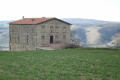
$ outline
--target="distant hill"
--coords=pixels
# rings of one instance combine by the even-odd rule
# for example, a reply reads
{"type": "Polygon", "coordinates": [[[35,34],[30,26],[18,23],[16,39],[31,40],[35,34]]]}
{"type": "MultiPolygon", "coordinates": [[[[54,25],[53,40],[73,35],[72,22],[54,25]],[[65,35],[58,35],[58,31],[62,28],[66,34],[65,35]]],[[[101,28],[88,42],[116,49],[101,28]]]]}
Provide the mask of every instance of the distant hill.
{"type": "Polygon", "coordinates": [[[0,21],[0,49],[7,49],[7,48],[9,45],[9,24],[7,24],[13,20],[9,20],[11,21],[0,21]]]}
{"type": "MultiPolygon", "coordinates": [[[[100,47],[106,46],[106,44],[110,44],[112,40],[112,36],[116,34],[118,29],[120,29],[120,23],[111,22],[107,21],[103,21],[90,19],[72,18],[63,18],[65,19],[61,19],[63,20],[72,24],[73,24],[71,28],[72,30],[76,31],[77,35],[81,40],[81,44],[85,46],[89,46],[100,47]]],[[[0,21],[0,47],[8,47],[9,45],[9,27],[8,23],[12,21],[12,20],[8,21],[0,21]]]]}
{"type": "Polygon", "coordinates": [[[99,20],[89,19],[77,18],[64,18],[61,20],[67,21],[67,22],[75,24],[76,23],[93,23],[91,24],[96,23],[109,23],[109,21],[103,21],[99,20]]]}
{"type": "Polygon", "coordinates": [[[12,21],[0,21],[0,25],[8,24],[8,23],[12,21]]]}
{"type": "Polygon", "coordinates": [[[90,19],[73,18],[66,18],[62,20],[69,22],[73,24],[72,26],[72,30],[76,31],[77,35],[81,40],[81,44],[85,45],[83,46],[87,46],[102,47],[107,45],[109,46],[113,46],[110,44],[112,41],[112,36],[116,34],[118,30],[119,28],[120,30],[120,23],[116,22],[103,21],[90,19]]]}

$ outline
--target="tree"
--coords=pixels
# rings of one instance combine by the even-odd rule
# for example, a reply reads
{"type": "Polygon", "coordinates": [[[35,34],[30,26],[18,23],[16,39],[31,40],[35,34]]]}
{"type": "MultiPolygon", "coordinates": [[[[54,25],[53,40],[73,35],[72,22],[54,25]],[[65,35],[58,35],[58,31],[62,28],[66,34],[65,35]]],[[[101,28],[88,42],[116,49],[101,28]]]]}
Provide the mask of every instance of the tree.
{"type": "Polygon", "coordinates": [[[81,47],[80,44],[80,38],[78,37],[77,36],[75,31],[72,31],[70,37],[70,44],[65,45],[64,48],[77,48],[81,47]]]}
{"type": "Polygon", "coordinates": [[[113,41],[113,44],[115,48],[120,48],[120,29],[119,29],[117,34],[116,34],[112,37],[113,41]]]}
{"type": "Polygon", "coordinates": [[[76,45],[80,46],[80,38],[77,36],[75,31],[72,31],[71,34],[70,38],[71,38],[70,42],[72,45],[76,45]]]}

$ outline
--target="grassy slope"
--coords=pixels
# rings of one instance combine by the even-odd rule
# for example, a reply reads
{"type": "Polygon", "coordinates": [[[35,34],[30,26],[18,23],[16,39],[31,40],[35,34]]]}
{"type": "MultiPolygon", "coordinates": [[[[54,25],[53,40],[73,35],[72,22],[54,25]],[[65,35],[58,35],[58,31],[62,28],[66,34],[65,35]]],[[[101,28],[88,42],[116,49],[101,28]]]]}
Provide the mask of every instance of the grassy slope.
{"type": "Polygon", "coordinates": [[[12,52],[4,51],[0,51],[0,80],[81,80],[119,80],[120,78],[120,51],[116,50],[101,50],[93,49],[95,50],[79,49],[67,49],[63,50],[59,50],[47,51],[43,50],[33,51],[12,52]]]}

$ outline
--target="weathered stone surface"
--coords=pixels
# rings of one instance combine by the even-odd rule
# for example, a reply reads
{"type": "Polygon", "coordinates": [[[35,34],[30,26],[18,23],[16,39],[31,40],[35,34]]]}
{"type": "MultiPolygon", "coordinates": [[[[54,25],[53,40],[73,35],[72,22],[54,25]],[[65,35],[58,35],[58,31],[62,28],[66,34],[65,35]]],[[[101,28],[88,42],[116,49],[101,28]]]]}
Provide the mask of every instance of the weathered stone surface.
{"type": "Polygon", "coordinates": [[[40,48],[38,47],[42,47],[49,46],[51,44],[69,44],[70,42],[70,25],[58,20],[51,20],[40,24],[36,24],[32,25],[34,24],[29,25],[21,24],[22,25],[18,24],[20,25],[15,24],[11,24],[9,25],[10,40],[9,44],[10,48],[11,51],[15,51],[30,50],[35,50],[40,48]]]}

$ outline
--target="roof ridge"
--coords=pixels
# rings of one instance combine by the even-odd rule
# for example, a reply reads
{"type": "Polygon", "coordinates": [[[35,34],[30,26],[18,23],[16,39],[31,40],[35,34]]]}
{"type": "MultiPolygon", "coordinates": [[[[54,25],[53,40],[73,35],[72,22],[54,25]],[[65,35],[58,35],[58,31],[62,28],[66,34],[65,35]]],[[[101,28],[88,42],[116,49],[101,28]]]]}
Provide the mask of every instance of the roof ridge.
{"type": "Polygon", "coordinates": [[[56,18],[54,17],[41,17],[37,18],[33,17],[33,18],[23,18],[26,19],[34,19],[35,18],[36,19],[47,18],[56,18]]]}
{"type": "Polygon", "coordinates": [[[69,23],[68,23],[59,19],[58,19],[54,17],[48,17],[50,18],[46,17],[43,17],[39,18],[26,18],[22,19],[12,22],[8,23],[11,24],[37,24],[41,23],[55,19],[59,20],[60,21],[64,22],[68,24],[71,24],[69,23]]]}

